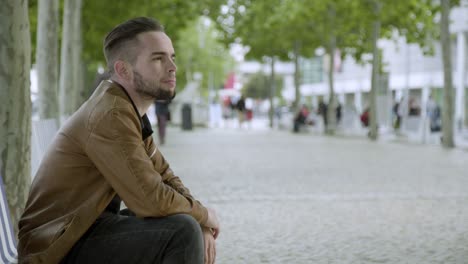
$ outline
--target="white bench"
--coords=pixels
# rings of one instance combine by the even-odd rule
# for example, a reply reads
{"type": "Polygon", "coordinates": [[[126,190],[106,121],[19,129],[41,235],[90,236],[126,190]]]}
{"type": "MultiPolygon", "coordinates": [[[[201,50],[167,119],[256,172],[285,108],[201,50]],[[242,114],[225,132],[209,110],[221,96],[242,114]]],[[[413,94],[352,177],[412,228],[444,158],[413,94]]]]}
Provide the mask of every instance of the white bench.
{"type": "Polygon", "coordinates": [[[10,264],[11,263],[18,263],[17,258],[17,248],[16,241],[11,222],[10,217],[9,209],[6,197],[6,194],[3,182],[2,176],[0,174],[0,248],[0,263],[10,264]]]}
{"type": "Polygon", "coordinates": [[[44,119],[46,120],[33,121],[32,124],[31,147],[31,179],[35,176],[43,156],[56,134],[58,129],[58,125],[56,119],[44,119]]]}
{"type": "MultiPolygon", "coordinates": [[[[6,197],[6,192],[2,177],[0,176],[0,263],[10,264],[14,263],[18,263],[17,256],[17,244],[11,221],[8,203],[6,197]]],[[[49,119],[47,120],[32,121],[31,150],[31,179],[35,175],[44,154],[47,148],[52,141],[58,129],[57,121],[53,119],[49,119]]]]}

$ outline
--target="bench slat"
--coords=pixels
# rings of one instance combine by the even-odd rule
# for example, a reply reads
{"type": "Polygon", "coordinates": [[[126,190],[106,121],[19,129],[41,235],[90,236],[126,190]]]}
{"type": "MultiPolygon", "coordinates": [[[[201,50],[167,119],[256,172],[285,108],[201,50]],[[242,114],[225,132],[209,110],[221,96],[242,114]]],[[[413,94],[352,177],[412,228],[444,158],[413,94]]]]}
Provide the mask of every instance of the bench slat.
{"type": "Polygon", "coordinates": [[[0,193],[1,191],[0,200],[0,222],[1,226],[0,233],[0,259],[1,263],[17,263],[17,254],[16,241],[11,223],[10,218],[9,210],[4,186],[2,178],[0,174],[0,193]]]}

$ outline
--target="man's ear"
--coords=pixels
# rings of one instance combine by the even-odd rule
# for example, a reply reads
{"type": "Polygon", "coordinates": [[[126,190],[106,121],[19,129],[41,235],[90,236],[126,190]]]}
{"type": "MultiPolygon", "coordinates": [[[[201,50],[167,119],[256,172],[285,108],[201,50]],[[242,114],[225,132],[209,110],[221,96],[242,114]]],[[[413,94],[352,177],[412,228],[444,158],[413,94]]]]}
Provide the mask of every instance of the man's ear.
{"type": "Polygon", "coordinates": [[[128,63],[122,60],[118,60],[114,62],[114,70],[117,75],[121,78],[125,80],[131,80],[133,71],[132,73],[131,65],[128,63]]]}

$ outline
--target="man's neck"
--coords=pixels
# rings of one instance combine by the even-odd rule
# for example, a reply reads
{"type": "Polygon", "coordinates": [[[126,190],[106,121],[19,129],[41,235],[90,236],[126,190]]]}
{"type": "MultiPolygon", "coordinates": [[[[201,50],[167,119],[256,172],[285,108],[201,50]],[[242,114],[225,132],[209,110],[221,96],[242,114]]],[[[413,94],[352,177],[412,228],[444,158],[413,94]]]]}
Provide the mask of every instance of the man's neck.
{"type": "Polygon", "coordinates": [[[125,84],[118,81],[118,80],[110,79],[114,82],[119,84],[127,93],[133,102],[138,111],[139,115],[141,116],[145,115],[149,108],[154,102],[152,99],[146,99],[135,91],[135,89],[128,88],[125,84]]]}
{"type": "Polygon", "coordinates": [[[131,99],[132,99],[140,115],[141,116],[145,115],[149,108],[154,102],[155,101],[146,99],[135,91],[136,90],[130,89],[128,89],[124,87],[129,95],[131,99]]]}

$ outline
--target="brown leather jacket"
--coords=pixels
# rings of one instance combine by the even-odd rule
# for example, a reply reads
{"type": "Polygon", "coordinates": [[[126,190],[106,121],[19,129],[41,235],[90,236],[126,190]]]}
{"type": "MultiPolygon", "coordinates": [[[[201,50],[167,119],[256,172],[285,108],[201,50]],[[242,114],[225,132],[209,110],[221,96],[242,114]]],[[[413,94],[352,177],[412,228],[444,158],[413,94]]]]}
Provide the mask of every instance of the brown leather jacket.
{"type": "Polygon", "coordinates": [[[146,116],[141,118],[128,95],[121,86],[110,81],[103,81],[92,95],[59,131],[44,157],[32,184],[25,210],[19,222],[19,241],[18,250],[20,263],[59,263],[72,247],[100,215],[116,194],[124,201],[128,208],[140,217],[158,217],[181,213],[191,214],[201,225],[207,221],[207,209],[192,197],[179,178],[174,175],[168,164],[153,142],[152,136],[143,129],[149,122],[146,116]]]}

